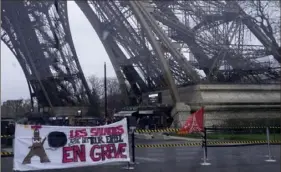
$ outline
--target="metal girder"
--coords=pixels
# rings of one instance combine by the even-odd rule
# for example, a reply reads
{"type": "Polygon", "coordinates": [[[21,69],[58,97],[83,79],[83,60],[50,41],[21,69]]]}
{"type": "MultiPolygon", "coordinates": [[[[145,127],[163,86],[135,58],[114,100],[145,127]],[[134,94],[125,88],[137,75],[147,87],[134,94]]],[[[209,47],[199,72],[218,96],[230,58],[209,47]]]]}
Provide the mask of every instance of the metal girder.
{"type": "MultiPolygon", "coordinates": [[[[225,2],[210,1],[206,2],[212,5],[216,8],[213,12],[207,11],[196,1],[189,2],[178,8],[190,10],[186,12],[198,17],[196,23],[203,26],[203,30],[209,29],[210,35],[205,34],[201,35],[202,27],[198,30],[196,26],[192,29],[187,25],[183,25],[176,16],[175,12],[171,10],[175,4],[180,5],[185,3],[179,1],[173,2],[167,2],[153,1],[156,5],[156,7],[146,3],[146,8],[142,7],[142,3],[139,3],[145,17],[150,16],[151,20],[150,27],[155,27],[156,20],[167,26],[177,33],[178,36],[173,35],[169,38],[182,43],[185,43],[194,55],[199,64],[199,69],[203,69],[207,75],[214,66],[216,72],[212,74],[213,80],[217,72],[223,73],[219,68],[223,61],[227,61],[228,65],[235,69],[240,69],[257,70],[263,68],[259,62],[252,60],[266,54],[265,49],[247,49],[243,42],[243,34],[240,34],[241,30],[241,22],[236,10],[227,6],[225,2]],[[238,44],[232,44],[231,41],[237,35],[235,30],[239,31],[240,38],[238,44]],[[219,27],[228,23],[229,27],[228,31],[223,31],[214,27],[219,27]],[[216,29],[220,32],[214,33],[216,29]],[[216,36],[221,38],[217,40],[216,36]],[[232,23],[232,28],[230,27],[232,23]]],[[[126,64],[135,64],[142,71],[142,75],[148,76],[149,75],[144,66],[146,60],[139,52],[145,52],[148,57],[153,58],[152,49],[146,50],[146,46],[152,46],[148,44],[138,44],[147,41],[145,36],[141,35],[142,27],[135,28],[129,23],[130,17],[134,15],[131,11],[128,2],[122,1],[122,3],[119,1],[110,2],[104,1],[101,3],[95,0],[95,5],[99,4],[99,9],[96,9],[111,23],[114,30],[114,37],[126,50],[129,54],[129,60],[119,61],[119,63],[126,64]]],[[[182,83],[192,83],[188,75],[184,75],[180,71],[185,71],[185,74],[191,73],[185,70],[189,67],[183,67],[184,62],[175,57],[179,57],[175,53],[175,48],[170,45],[166,45],[165,40],[169,39],[167,35],[163,35],[161,29],[161,33],[157,30],[154,31],[154,35],[160,42],[164,52],[168,51],[165,55],[169,60],[169,65],[173,78],[178,85],[182,83]],[[173,51],[173,55],[169,54],[169,51],[173,51]],[[162,35],[160,39],[158,35],[162,35]]],[[[159,66],[157,58],[150,61],[156,61],[155,66],[159,66]]],[[[145,77],[148,81],[151,76],[145,77]]],[[[159,75],[156,71],[155,76],[159,75]]],[[[139,22],[135,19],[135,23],[139,22]]]]}
{"type": "MultiPolygon", "coordinates": [[[[105,2],[96,2],[96,4],[100,4],[99,9],[103,9],[103,12],[112,23],[111,27],[115,28],[113,33],[115,38],[122,46],[128,52],[130,61],[133,59],[134,63],[136,67],[140,69],[145,78],[149,80],[154,80],[155,86],[159,87],[161,83],[158,83],[158,76],[161,75],[161,69],[159,69],[159,63],[157,59],[154,55],[151,55],[151,50],[148,49],[146,44],[145,37],[140,35],[135,28],[133,28],[132,24],[127,21],[128,17],[129,16],[125,17],[124,13],[128,13],[129,9],[124,9],[120,4],[116,3],[117,1],[109,1],[105,2]],[[150,73],[148,73],[148,68],[150,73]]],[[[128,63],[128,59],[127,61],[120,64],[128,63]]],[[[131,16],[134,14],[130,11],[131,16]]]]}
{"type": "Polygon", "coordinates": [[[112,35],[108,35],[106,39],[103,38],[104,29],[103,25],[103,21],[101,21],[97,14],[93,10],[87,2],[77,1],[75,2],[82,11],[89,21],[99,37],[104,46],[107,53],[108,54],[114,69],[117,75],[118,80],[121,86],[122,92],[129,97],[129,91],[126,87],[125,80],[126,78],[130,84],[131,88],[134,90],[133,93],[139,96],[140,92],[142,91],[146,91],[146,87],[143,80],[141,79],[133,67],[132,64],[126,65],[125,66],[120,63],[117,62],[120,61],[126,61],[127,59],[123,52],[117,44],[112,35]],[[135,85],[139,85],[141,90],[139,90],[139,88],[135,85]]]}
{"type": "Polygon", "coordinates": [[[159,27],[156,22],[155,18],[145,9],[141,2],[137,2],[138,5],[141,10],[141,11],[147,18],[150,22],[151,27],[155,29],[154,31],[155,33],[161,40],[168,49],[173,58],[183,66],[183,69],[186,73],[191,79],[194,83],[197,83],[200,79],[198,74],[185,58],[182,55],[182,54],[173,47],[171,41],[163,32],[159,27]]]}
{"type": "MultiPolygon", "coordinates": [[[[92,11],[92,12],[88,14],[88,19],[91,23],[93,19],[101,22],[100,23],[110,23],[110,30],[106,26],[101,28],[104,28],[111,33],[106,38],[112,40],[111,45],[115,50],[121,54],[123,51],[123,58],[117,57],[119,58],[113,57],[117,64],[121,67],[121,73],[125,73],[124,79],[128,80],[131,86],[135,84],[135,83],[141,88],[142,92],[146,92],[152,89],[156,89],[162,87],[166,87],[168,83],[162,81],[161,76],[163,73],[160,67],[159,61],[154,54],[147,41],[146,35],[142,35],[143,31],[141,29],[143,28],[133,28],[132,23],[128,22],[128,18],[134,14],[124,7],[116,1],[89,1],[89,5],[88,9],[92,11]],[[139,69],[139,73],[134,75],[128,71],[128,67],[123,65],[129,65],[139,69]],[[145,85],[142,83],[134,81],[138,75],[142,75],[142,78],[147,81],[145,85]],[[90,17],[95,15],[95,19],[90,17]],[[124,54],[125,52],[128,55],[126,57],[124,54]]],[[[99,23],[94,23],[92,25],[98,34],[98,28],[99,23]]],[[[79,6],[87,6],[80,2],[79,6]]],[[[101,39],[103,43],[106,40],[101,39]]],[[[106,49],[108,45],[104,45],[106,49]]],[[[84,8],[82,11],[85,13],[84,8]]]]}
{"type": "MultiPolygon", "coordinates": [[[[235,28],[239,27],[242,23],[238,11],[229,7],[224,3],[212,4],[215,5],[219,5],[220,10],[213,12],[203,10],[202,6],[198,5],[199,1],[194,1],[186,3],[185,6],[180,6],[184,3],[179,3],[178,1],[174,3],[167,3],[163,2],[155,1],[155,3],[158,7],[153,13],[157,20],[168,26],[174,30],[172,31],[176,33],[181,36],[175,37],[173,33],[171,38],[175,40],[183,41],[187,43],[188,47],[192,53],[197,52],[191,49],[195,44],[189,40],[195,40],[200,43],[195,46],[198,47],[203,46],[200,50],[204,49],[205,52],[209,54],[207,58],[209,60],[208,64],[212,66],[207,68],[212,70],[215,66],[217,68],[215,73],[212,74],[212,71],[204,70],[204,72],[210,75],[216,75],[217,72],[220,72],[219,67],[222,60],[226,60],[232,67],[237,69],[241,68],[251,70],[258,70],[263,68],[259,62],[252,60],[254,55],[259,55],[266,54],[266,51],[261,52],[260,50],[252,50],[252,54],[246,53],[244,47],[243,42],[239,42],[238,46],[230,44],[236,32],[230,30],[229,28],[228,34],[223,34],[215,33],[220,39],[216,40],[216,37],[206,37],[206,35],[201,35],[202,27],[206,27],[212,36],[213,32],[213,27],[219,26],[221,24],[227,23],[240,22],[241,24],[237,23],[235,28]],[[192,15],[196,16],[198,18],[193,29],[189,29],[188,26],[181,23],[176,15],[171,9],[175,11],[185,10],[192,15]],[[218,41],[222,41],[227,39],[227,42],[216,42],[218,41]],[[184,36],[188,38],[187,40],[184,40],[184,36]],[[159,10],[163,13],[159,13],[158,9],[159,10]],[[220,24],[215,22],[220,21],[220,24]],[[180,29],[179,25],[180,26],[184,29],[180,29]],[[227,38],[228,37],[232,37],[232,39],[227,38]],[[175,5],[179,5],[176,8],[175,5]],[[250,59],[249,56],[253,56],[250,59]],[[189,41],[189,44],[186,42],[189,41]],[[234,48],[232,47],[237,46],[234,48]]],[[[201,59],[199,55],[194,55],[198,62],[201,69],[203,68],[204,61],[202,58],[204,53],[201,54],[201,59]],[[202,61],[203,63],[199,63],[202,61]]],[[[205,3],[210,3],[215,1],[209,1],[205,3]]],[[[268,71],[270,75],[273,72],[268,71]]],[[[240,27],[239,30],[239,35],[241,35],[240,32],[240,27]]]]}
{"type": "MultiPolygon", "coordinates": [[[[29,49],[28,50],[28,46],[32,43],[34,44],[35,48],[39,48],[38,45],[39,45],[38,40],[34,39],[36,36],[34,32],[28,32],[28,30],[21,25],[19,19],[21,19],[21,22],[25,21],[28,28],[32,26],[27,24],[29,24],[28,16],[26,15],[27,11],[24,7],[24,2],[9,2],[5,1],[1,4],[3,5],[1,13],[2,13],[1,17],[3,18],[3,22],[2,26],[11,39],[16,39],[12,41],[16,44],[12,46],[15,47],[19,48],[18,53],[18,57],[20,64],[24,66],[23,69],[26,69],[23,63],[24,58],[29,65],[30,63],[29,73],[26,77],[32,76],[37,79],[40,78],[41,73],[44,74],[49,74],[49,72],[45,67],[39,66],[42,68],[37,69],[39,62],[40,52],[36,52],[29,49]],[[14,9],[17,9],[15,13],[14,9]]],[[[48,106],[52,107],[52,104],[50,100],[50,97],[47,92],[46,89],[41,80],[38,81],[40,88],[40,92],[36,92],[37,93],[43,95],[45,101],[44,103],[48,106]]],[[[31,80],[31,77],[26,79],[31,80]]],[[[6,45],[10,48],[12,47],[8,45],[6,45]]],[[[35,93],[35,90],[33,87],[34,91],[35,93]]],[[[26,71],[28,70],[23,70],[26,71]]]]}
{"type": "Polygon", "coordinates": [[[172,20],[168,18],[165,17],[165,13],[160,13],[155,11],[155,12],[152,13],[156,20],[157,20],[168,26],[173,29],[177,31],[178,35],[177,33],[178,36],[173,36],[173,39],[178,40],[184,41],[188,46],[190,50],[194,55],[198,61],[198,64],[199,62],[201,68],[203,69],[206,67],[208,68],[210,64],[211,61],[210,60],[202,50],[202,48],[195,40],[195,33],[190,30],[192,29],[190,29],[185,26],[184,26],[176,20],[172,20]]]}
{"type": "Polygon", "coordinates": [[[91,100],[91,94],[77,57],[72,40],[68,22],[66,2],[47,1],[42,2],[36,1],[4,1],[2,4],[2,22],[3,20],[2,27],[5,31],[13,45],[8,45],[7,41],[5,41],[4,34],[1,33],[2,39],[8,46],[15,55],[19,62],[31,87],[30,91],[32,96],[36,96],[39,107],[51,106],[88,105],[91,100]],[[35,65],[32,67],[32,62],[35,65]],[[34,76],[38,73],[37,77],[34,76]]]}
{"type": "MultiPolygon", "coordinates": [[[[162,52],[159,44],[154,37],[154,36],[148,23],[148,22],[146,21],[150,19],[144,18],[148,16],[146,14],[142,14],[143,10],[142,8],[141,10],[141,5],[136,2],[130,1],[130,5],[134,13],[139,20],[147,36],[150,41],[152,46],[161,62],[161,64],[163,68],[166,81],[168,85],[168,88],[170,91],[173,102],[174,103],[176,103],[180,101],[176,86],[173,80],[172,81],[172,76],[170,72],[169,68],[164,56],[163,52],[162,52]]],[[[156,29],[158,28],[154,28],[153,30],[156,29]]]]}
{"type": "Polygon", "coordinates": [[[236,1],[226,1],[226,5],[227,3],[228,5],[238,9],[243,22],[258,39],[264,46],[269,52],[271,52],[275,59],[280,63],[281,61],[281,57],[279,53],[278,52],[278,45],[274,44],[261,30],[259,26],[254,22],[252,17],[246,14],[246,13],[240,6],[236,1]]]}

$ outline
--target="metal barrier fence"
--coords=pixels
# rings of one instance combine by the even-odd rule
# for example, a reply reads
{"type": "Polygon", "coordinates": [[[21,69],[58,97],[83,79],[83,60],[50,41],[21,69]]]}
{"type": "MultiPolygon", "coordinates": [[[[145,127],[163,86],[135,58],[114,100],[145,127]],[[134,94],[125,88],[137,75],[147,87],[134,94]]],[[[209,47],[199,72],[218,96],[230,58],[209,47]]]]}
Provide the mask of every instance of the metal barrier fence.
{"type": "MultiPolygon", "coordinates": [[[[203,147],[203,160],[202,165],[209,165],[211,164],[207,162],[207,155],[208,147],[225,147],[244,146],[263,145],[267,145],[268,147],[268,157],[267,161],[269,162],[273,162],[274,161],[271,155],[270,146],[271,145],[277,145],[275,144],[281,145],[281,140],[270,140],[269,137],[270,133],[270,129],[280,129],[280,127],[223,127],[225,128],[220,127],[217,127],[213,128],[205,128],[203,133],[202,134],[202,141],[200,142],[188,143],[181,143],[171,144],[167,143],[161,144],[135,144],[135,133],[165,133],[163,132],[169,133],[178,132],[181,130],[171,128],[155,130],[134,130],[130,133],[132,137],[131,138],[132,161],[128,164],[128,169],[132,169],[131,163],[132,164],[136,164],[135,159],[135,149],[138,148],[154,148],[175,147],[199,146],[203,147]],[[208,141],[207,138],[207,131],[218,130],[226,130],[228,129],[232,129],[236,130],[243,129],[266,129],[266,138],[265,140],[247,141],[208,141]]],[[[9,157],[13,156],[13,152],[2,152],[1,150],[1,157],[9,157]]],[[[10,139],[14,137],[15,136],[9,135],[5,135],[1,136],[1,143],[3,139],[10,139]]],[[[180,133],[183,134],[185,133],[180,133]]]]}
{"type": "MultiPolygon", "coordinates": [[[[267,141],[262,141],[259,140],[255,141],[207,141],[207,146],[210,147],[232,147],[237,146],[235,147],[242,146],[248,146],[259,145],[263,145],[267,144],[267,141]]],[[[135,147],[138,148],[157,148],[174,147],[187,147],[198,146],[202,146],[202,143],[198,142],[194,142],[192,143],[179,143],[155,144],[136,144],[135,147]]],[[[278,144],[277,145],[281,144],[281,140],[271,140],[270,143],[274,145],[278,144]]]]}
{"type": "MultiPolygon", "coordinates": [[[[194,143],[190,143],[168,144],[141,144],[135,145],[134,137],[134,133],[147,133],[174,132],[178,132],[181,130],[179,129],[175,129],[169,128],[165,129],[149,130],[136,130],[132,132],[132,162],[127,164],[128,165],[127,169],[131,169],[133,168],[129,165],[132,164],[136,164],[135,159],[135,149],[138,148],[155,148],[172,147],[176,147],[197,146],[202,146],[203,150],[203,161],[200,165],[211,165],[211,163],[207,162],[208,158],[207,154],[208,150],[207,148],[210,147],[233,147],[244,146],[263,145],[267,145],[268,153],[268,159],[264,160],[267,162],[275,162],[271,154],[270,145],[281,145],[281,140],[270,140],[269,137],[270,134],[269,129],[280,129],[280,127],[223,127],[217,127],[215,128],[204,128],[204,131],[202,135],[202,142],[194,143]],[[266,129],[266,139],[264,140],[248,141],[208,141],[207,138],[207,131],[210,130],[226,130],[228,129],[266,129]]],[[[179,133],[182,134],[186,134],[184,133],[179,133]]]]}
{"type": "MultiPolygon", "coordinates": [[[[218,126],[216,127],[208,127],[205,129],[210,130],[223,130],[234,129],[232,130],[239,129],[267,129],[265,128],[274,129],[280,129],[279,125],[278,127],[273,126],[269,127],[263,126],[243,127],[222,127],[218,126]]],[[[180,131],[180,129],[170,128],[166,128],[164,129],[158,129],[152,130],[138,129],[134,131],[137,133],[141,133],[139,134],[146,133],[176,133],[180,131]]],[[[183,133],[181,134],[185,134],[187,133],[183,133]]]]}

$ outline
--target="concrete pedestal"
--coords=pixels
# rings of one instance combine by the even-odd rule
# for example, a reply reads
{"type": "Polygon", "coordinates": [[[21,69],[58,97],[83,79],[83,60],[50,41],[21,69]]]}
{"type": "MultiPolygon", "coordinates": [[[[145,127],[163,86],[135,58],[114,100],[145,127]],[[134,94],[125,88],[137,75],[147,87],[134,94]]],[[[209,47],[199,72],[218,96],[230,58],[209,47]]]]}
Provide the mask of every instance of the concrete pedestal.
{"type": "MultiPolygon", "coordinates": [[[[178,89],[180,97],[182,103],[178,103],[173,110],[172,113],[175,117],[177,124],[182,124],[186,119],[188,115],[198,110],[203,106],[205,107],[205,112],[204,116],[205,120],[205,126],[208,127],[214,125],[218,125],[223,124],[225,120],[230,119],[255,119],[259,118],[261,119],[280,118],[280,93],[281,89],[279,84],[258,85],[256,84],[201,84],[197,85],[194,85],[181,88],[178,89]],[[187,104],[185,107],[184,103],[187,104]]],[[[172,104],[172,100],[168,90],[164,90],[166,91],[162,91],[162,103],[167,104],[172,104]]]]}
{"type": "Polygon", "coordinates": [[[54,107],[53,110],[56,116],[76,116],[78,113],[78,111],[81,111],[81,116],[85,116],[85,115],[88,111],[88,107],[54,107]]]}
{"type": "Polygon", "coordinates": [[[182,127],[184,125],[187,118],[190,114],[190,109],[191,111],[190,107],[183,102],[178,102],[180,103],[176,103],[176,104],[172,110],[171,114],[174,120],[172,124],[172,127],[177,128],[182,127]]]}

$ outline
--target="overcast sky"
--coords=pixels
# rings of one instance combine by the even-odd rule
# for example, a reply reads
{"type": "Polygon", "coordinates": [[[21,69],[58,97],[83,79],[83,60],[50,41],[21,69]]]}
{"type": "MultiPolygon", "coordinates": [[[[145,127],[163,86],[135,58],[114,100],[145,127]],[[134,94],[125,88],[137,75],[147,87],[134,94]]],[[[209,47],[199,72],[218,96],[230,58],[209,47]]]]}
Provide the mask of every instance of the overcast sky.
{"type": "MultiPolygon", "coordinates": [[[[73,1],[68,1],[68,5],[70,25],[71,30],[74,43],[79,59],[81,65],[85,75],[87,77],[94,75],[102,77],[103,75],[103,66],[104,62],[107,62],[108,76],[115,76],[115,74],[107,54],[104,48],[96,34],[95,30],[91,26],[84,15],[73,1]]],[[[20,65],[17,60],[4,43],[1,42],[1,102],[11,99],[29,98],[29,92],[26,80],[20,65]]]]}

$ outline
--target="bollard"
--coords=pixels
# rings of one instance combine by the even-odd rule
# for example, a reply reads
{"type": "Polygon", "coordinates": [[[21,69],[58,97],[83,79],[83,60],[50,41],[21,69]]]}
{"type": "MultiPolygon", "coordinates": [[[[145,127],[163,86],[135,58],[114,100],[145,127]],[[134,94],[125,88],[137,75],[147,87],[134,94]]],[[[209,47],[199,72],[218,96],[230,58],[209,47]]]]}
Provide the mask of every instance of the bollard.
{"type": "Polygon", "coordinates": [[[132,160],[131,164],[138,164],[135,160],[135,147],[136,149],[135,144],[135,137],[134,128],[131,135],[132,139],[131,137],[132,147],[132,160]]]}
{"type": "MultiPolygon", "coordinates": [[[[202,147],[204,150],[204,154],[206,158],[206,160],[208,160],[207,151],[207,136],[206,129],[208,128],[204,128],[202,139],[202,147]]],[[[200,159],[203,160],[204,160],[204,156],[203,158],[200,159]]]]}
{"type": "Polygon", "coordinates": [[[132,143],[132,162],[135,163],[135,142],[134,133],[134,129],[132,132],[131,138],[132,137],[131,139],[132,143]]]}
{"type": "MultiPolygon", "coordinates": [[[[211,165],[211,163],[207,162],[206,152],[204,148],[203,150],[203,163],[202,161],[201,165],[206,166],[211,165]]],[[[206,147],[206,146],[205,145],[205,147],[206,147]]]]}
{"type": "Polygon", "coordinates": [[[131,141],[132,155],[132,161],[128,162],[126,167],[123,167],[123,169],[132,170],[134,169],[134,167],[130,165],[136,164],[135,159],[135,136],[134,129],[132,129],[131,138],[132,136],[131,141]]]}
{"type": "Polygon", "coordinates": [[[266,130],[267,140],[268,155],[268,159],[264,160],[267,162],[276,162],[276,160],[272,159],[272,157],[270,147],[270,136],[269,129],[267,126],[266,130]]]}
{"type": "Polygon", "coordinates": [[[203,137],[202,145],[203,149],[203,163],[202,161],[201,165],[206,166],[211,165],[211,163],[207,162],[207,139],[206,128],[204,128],[203,137]]]}
{"type": "Polygon", "coordinates": [[[131,166],[130,162],[128,162],[126,167],[123,167],[123,169],[132,170],[135,168],[132,166],[131,166]]]}
{"type": "Polygon", "coordinates": [[[204,161],[204,157],[206,156],[206,160],[208,160],[206,153],[205,144],[205,142],[202,138],[202,148],[204,152],[203,151],[204,155],[203,153],[203,158],[200,159],[204,161]]]}
{"type": "Polygon", "coordinates": [[[205,149],[206,159],[208,157],[207,154],[207,129],[208,128],[204,127],[204,139],[205,145],[205,149]]]}

